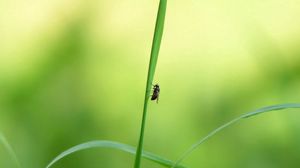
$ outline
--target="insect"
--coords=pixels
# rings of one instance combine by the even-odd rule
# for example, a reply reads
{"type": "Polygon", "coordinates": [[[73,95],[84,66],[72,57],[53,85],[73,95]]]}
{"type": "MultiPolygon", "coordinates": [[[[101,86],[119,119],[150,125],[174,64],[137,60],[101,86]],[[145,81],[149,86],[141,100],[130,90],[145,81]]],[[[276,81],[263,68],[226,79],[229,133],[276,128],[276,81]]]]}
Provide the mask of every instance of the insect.
{"type": "Polygon", "coordinates": [[[156,85],[153,85],[153,93],[151,97],[152,102],[154,100],[156,100],[157,104],[158,102],[160,90],[160,88],[158,84],[154,84],[156,85]]]}

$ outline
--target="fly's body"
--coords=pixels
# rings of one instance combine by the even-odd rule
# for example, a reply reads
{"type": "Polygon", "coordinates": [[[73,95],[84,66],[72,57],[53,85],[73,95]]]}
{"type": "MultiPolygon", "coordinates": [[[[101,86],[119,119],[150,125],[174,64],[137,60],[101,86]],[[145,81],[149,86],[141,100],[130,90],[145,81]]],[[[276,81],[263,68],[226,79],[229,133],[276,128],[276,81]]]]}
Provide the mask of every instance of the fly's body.
{"type": "Polygon", "coordinates": [[[160,91],[160,88],[158,84],[155,84],[153,87],[153,93],[151,97],[152,102],[154,100],[156,100],[157,104],[158,102],[159,95],[160,91]]]}

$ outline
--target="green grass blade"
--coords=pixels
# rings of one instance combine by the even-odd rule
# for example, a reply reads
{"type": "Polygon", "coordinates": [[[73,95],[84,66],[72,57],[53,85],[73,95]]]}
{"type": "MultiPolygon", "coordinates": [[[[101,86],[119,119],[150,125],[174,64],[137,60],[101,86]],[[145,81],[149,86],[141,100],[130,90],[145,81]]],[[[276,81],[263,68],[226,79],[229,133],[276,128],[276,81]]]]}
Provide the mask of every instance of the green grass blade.
{"type": "MultiPolygon", "coordinates": [[[[116,142],[110,141],[101,140],[97,141],[92,141],[80,144],[73,147],[63,152],[51,161],[46,167],[47,168],[49,168],[54,164],[63,158],[75,152],[81,151],[86,149],[95,148],[110,148],[119,150],[127,152],[131,154],[135,155],[136,151],[137,150],[133,147],[132,146],[116,142]]],[[[175,164],[171,161],[149,152],[144,152],[142,153],[142,157],[143,157],[150,160],[155,162],[166,167],[170,167],[175,164]]],[[[184,166],[180,165],[176,167],[179,168],[184,168],[184,166]]]]}
{"type": "Polygon", "coordinates": [[[174,167],[179,164],[197,148],[206,141],[217,133],[226,128],[234,124],[242,119],[248,118],[264,113],[278,110],[282,110],[292,108],[300,108],[300,104],[295,103],[291,103],[289,104],[282,104],[264,107],[251,112],[246,113],[224,124],[212,131],[207,135],[194,144],[178,158],[173,167],[174,167]]]}
{"type": "Polygon", "coordinates": [[[143,113],[142,119],[141,126],[139,141],[136,153],[134,168],[139,168],[140,166],[142,150],[143,150],[144,134],[145,127],[146,121],[147,110],[148,102],[150,96],[150,92],[153,82],[154,75],[158,57],[161,41],[163,33],[164,24],[166,9],[167,4],[167,0],[160,0],[157,16],[156,23],[153,40],[152,42],[152,46],[149,65],[148,72],[146,87],[144,102],[143,113]]]}
{"type": "Polygon", "coordinates": [[[17,167],[21,168],[21,165],[17,158],[17,157],[14,151],[6,139],[4,135],[0,132],[0,141],[4,146],[5,148],[8,152],[10,156],[16,165],[17,167]]]}

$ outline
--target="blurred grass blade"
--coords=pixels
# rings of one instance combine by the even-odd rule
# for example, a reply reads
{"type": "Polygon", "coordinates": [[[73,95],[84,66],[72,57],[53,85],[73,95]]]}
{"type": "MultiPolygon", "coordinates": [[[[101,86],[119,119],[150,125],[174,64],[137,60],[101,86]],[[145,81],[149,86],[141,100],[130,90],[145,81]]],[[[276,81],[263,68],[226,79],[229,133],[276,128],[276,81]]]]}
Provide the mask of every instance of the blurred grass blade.
{"type": "MultiPolygon", "coordinates": [[[[134,150],[137,150],[133,147],[132,146],[120,143],[111,141],[100,140],[98,141],[92,141],[80,144],[73,147],[65,151],[52,160],[47,166],[46,168],[49,168],[58,161],[63,158],[75,152],[76,152],[87,149],[94,148],[111,148],[116,149],[130,153],[134,155],[135,155],[136,151],[134,150]]],[[[142,155],[145,158],[155,162],[166,167],[170,167],[175,164],[171,161],[167,159],[161,157],[149,152],[143,152],[142,155]]],[[[176,167],[179,168],[184,168],[184,166],[180,166],[180,165],[176,167]]]]}
{"type": "Polygon", "coordinates": [[[142,118],[140,134],[139,141],[136,153],[135,163],[134,166],[135,168],[139,168],[140,166],[142,150],[143,150],[144,133],[146,120],[147,109],[149,97],[150,97],[150,93],[153,82],[154,75],[160,47],[162,37],[163,33],[164,24],[166,9],[167,4],[167,0],[160,0],[157,16],[156,20],[156,24],[153,38],[151,51],[150,60],[146,85],[146,88],[144,101],[143,114],[142,118]]]}
{"type": "Polygon", "coordinates": [[[300,108],[300,104],[295,103],[292,103],[288,104],[282,104],[264,107],[251,112],[246,113],[228,122],[212,131],[206,136],[201,139],[193,145],[179,157],[175,163],[174,167],[179,164],[192,152],[203,143],[220,131],[228,127],[241,120],[242,119],[248,118],[264,113],[278,110],[282,110],[292,108],[300,108]]]}
{"type": "Polygon", "coordinates": [[[1,143],[3,144],[5,148],[8,152],[10,156],[16,165],[17,167],[21,168],[21,165],[17,158],[17,157],[14,151],[6,139],[4,135],[0,132],[0,143],[1,143]]]}

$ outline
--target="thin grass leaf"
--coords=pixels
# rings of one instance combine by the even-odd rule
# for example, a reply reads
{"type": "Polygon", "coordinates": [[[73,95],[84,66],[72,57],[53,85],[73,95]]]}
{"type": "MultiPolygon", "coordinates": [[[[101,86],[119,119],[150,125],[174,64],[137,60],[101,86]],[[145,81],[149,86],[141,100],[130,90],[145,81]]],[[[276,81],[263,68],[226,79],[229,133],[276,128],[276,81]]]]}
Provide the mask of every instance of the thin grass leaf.
{"type": "MultiPolygon", "coordinates": [[[[46,167],[47,168],[49,168],[54,164],[63,158],[75,152],[76,152],[92,148],[110,148],[120,150],[135,155],[136,151],[137,150],[133,147],[129,145],[124,144],[112,141],[98,140],[100,141],[92,141],[80,144],[73,147],[63,152],[51,161],[46,167]]],[[[143,157],[150,160],[155,162],[166,167],[171,167],[175,163],[171,161],[149,152],[143,152],[142,154],[142,158],[143,157]]],[[[184,168],[184,166],[180,165],[176,167],[179,168],[184,168]]]]}
{"type": "Polygon", "coordinates": [[[204,137],[194,144],[177,159],[174,166],[172,167],[174,167],[179,164],[188,156],[197,148],[206,141],[217,133],[226,128],[234,124],[242,119],[253,117],[260,114],[273,111],[288,109],[293,108],[300,108],[300,104],[296,103],[292,103],[288,104],[282,104],[264,107],[251,112],[246,113],[224,124],[212,131],[206,136],[204,137]]]}
{"type": "Polygon", "coordinates": [[[0,132],[0,141],[4,146],[7,151],[14,162],[18,168],[21,168],[21,165],[17,158],[17,157],[13,149],[6,139],[4,135],[0,132]]]}
{"type": "Polygon", "coordinates": [[[148,102],[150,95],[150,91],[152,86],[158,57],[160,48],[161,41],[163,33],[164,24],[166,9],[167,4],[167,0],[160,0],[157,16],[156,23],[153,40],[152,42],[152,46],[149,65],[148,72],[146,87],[144,102],[143,113],[142,119],[141,126],[139,141],[136,153],[134,168],[139,168],[140,166],[142,150],[143,150],[144,134],[145,127],[146,121],[147,110],[148,102]]]}

